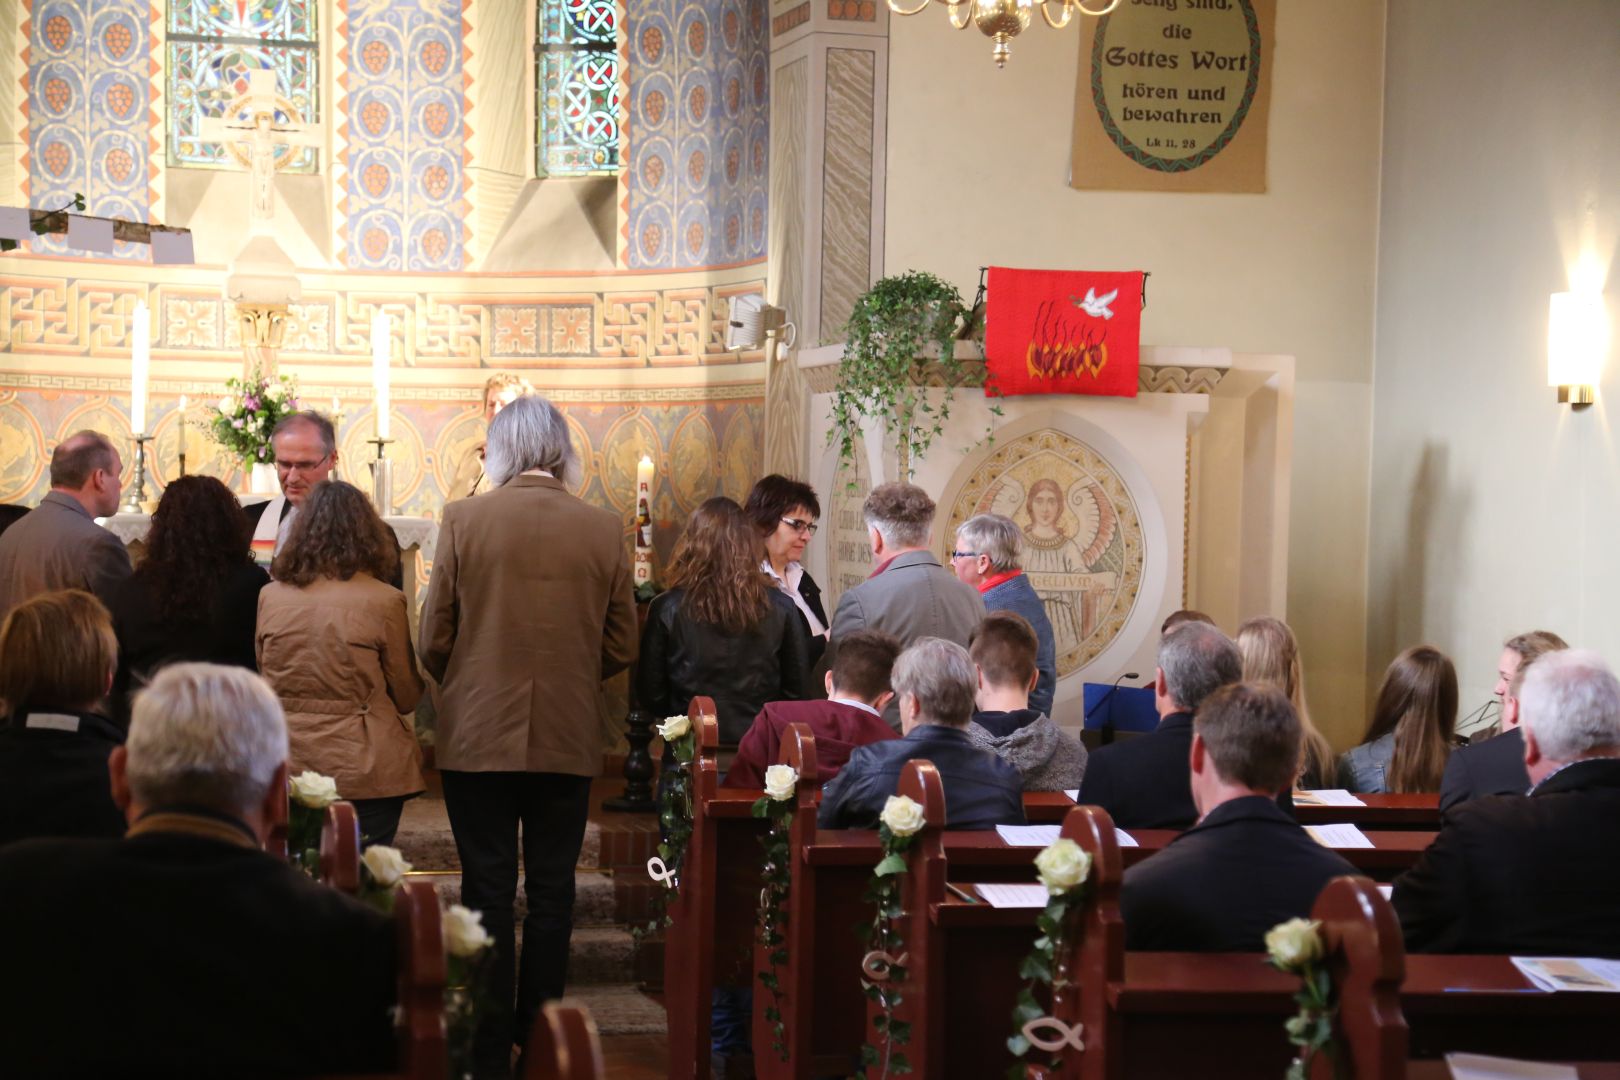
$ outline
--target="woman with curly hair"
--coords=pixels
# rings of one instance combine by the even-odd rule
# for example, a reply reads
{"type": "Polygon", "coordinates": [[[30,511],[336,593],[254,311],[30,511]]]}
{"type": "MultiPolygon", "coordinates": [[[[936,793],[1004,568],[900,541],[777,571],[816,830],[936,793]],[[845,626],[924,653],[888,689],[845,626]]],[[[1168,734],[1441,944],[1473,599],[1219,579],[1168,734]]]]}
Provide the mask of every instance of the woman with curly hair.
{"type": "Polygon", "coordinates": [[[152,519],[144,557],[132,576],[111,590],[107,600],[119,646],[119,659],[111,698],[113,714],[127,725],[130,698],[162,667],[181,661],[203,661],[256,669],[254,638],[259,593],[270,578],[251,558],[249,524],[236,498],[219,480],[205,475],[178,478],[167,486],[152,519]]]}
{"type": "Polygon", "coordinates": [[[642,638],[637,684],[640,705],[657,717],[685,713],[694,695],[715,699],[722,743],[736,744],[766,702],[804,698],[808,681],[807,633],[796,605],[759,569],[766,550],[760,534],[733,499],[718,497],[707,500],[693,512],[677,545],[668,572],[669,589],[651,602],[642,638]]]}
{"type": "Polygon", "coordinates": [[[289,769],[295,773],[309,768],[334,779],[341,798],[354,803],[365,844],[392,844],[406,800],[425,790],[412,713],[425,687],[417,670],[404,594],[388,583],[397,568],[398,553],[393,535],[364,494],[350,484],[330,480],[312,488],[272,569],[275,581],[262,592],[259,605],[257,648],[260,670],[283,702],[289,734],[289,769]]]}

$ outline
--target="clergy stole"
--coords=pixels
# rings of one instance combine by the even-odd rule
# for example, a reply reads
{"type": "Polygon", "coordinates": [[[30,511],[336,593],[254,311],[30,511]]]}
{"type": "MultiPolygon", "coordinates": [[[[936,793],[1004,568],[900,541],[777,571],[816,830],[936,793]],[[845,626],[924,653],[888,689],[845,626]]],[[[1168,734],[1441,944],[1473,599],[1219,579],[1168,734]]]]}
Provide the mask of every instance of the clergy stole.
{"type": "Polygon", "coordinates": [[[269,571],[271,564],[281,545],[281,523],[287,501],[285,495],[277,495],[269,501],[258,521],[253,534],[251,545],[253,557],[256,563],[269,571]]]}

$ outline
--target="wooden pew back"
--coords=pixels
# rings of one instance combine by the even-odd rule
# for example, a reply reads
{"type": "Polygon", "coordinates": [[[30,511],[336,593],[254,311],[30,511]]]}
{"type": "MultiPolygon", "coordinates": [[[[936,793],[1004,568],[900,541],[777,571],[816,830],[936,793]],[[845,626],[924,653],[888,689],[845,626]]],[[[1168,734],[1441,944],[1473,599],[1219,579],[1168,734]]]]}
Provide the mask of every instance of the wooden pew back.
{"type": "Polygon", "coordinates": [[[532,1028],[524,1054],[525,1064],[521,1080],[600,1080],[606,1074],[598,1032],[590,1013],[583,1007],[554,1002],[545,1006],[532,1028]]]}
{"type": "Polygon", "coordinates": [[[360,889],[360,837],[357,813],[352,803],[340,801],[327,806],[322,826],[319,851],[321,880],[347,895],[358,896],[360,889]]]}
{"type": "Polygon", "coordinates": [[[716,965],[717,838],[708,811],[718,785],[718,719],[713,699],[699,696],[690,700],[688,717],[695,735],[695,754],[689,768],[692,803],[692,832],[679,874],[679,890],[667,909],[672,922],[665,932],[665,980],[667,996],[671,1077],[680,1080],[701,1080],[709,1075],[712,990],[716,965]]]}
{"type": "MultiPolygon", "coordinates": [[[[1317,897],[1311,916],[1319,922],[1339,1005],[1334,1034],[1336,1045],[1358,1080],[1403,1080],[1408,1052],[1407,1026],[1401,1010],[1400,989],[1406,970],[1404,943],[1397,916],[1370,880],[1359,877],[1339,877],[1330,882],[1317,897]]],[[[1312,1073],[1314,1080],[1334,1080],[1333,1062],[1325,1058],[1317,1058],[1312,1073]]]]}

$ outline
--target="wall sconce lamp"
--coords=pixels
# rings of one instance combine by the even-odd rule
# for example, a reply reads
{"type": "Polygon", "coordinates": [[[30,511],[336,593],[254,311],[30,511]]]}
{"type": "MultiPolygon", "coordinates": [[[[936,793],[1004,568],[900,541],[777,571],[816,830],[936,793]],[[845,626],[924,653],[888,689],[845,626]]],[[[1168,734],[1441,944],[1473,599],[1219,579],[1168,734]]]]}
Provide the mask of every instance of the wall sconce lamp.
{"type": "Polygon", "coordinates": [[[1549,313],[1548,348],[1548,385],[1558,389],[1558,401],[1579,410],[1594,403],[1609,342],[1609,327],[1602,294],[1594,292],[1563,292],[1551,294],[1549,313]]]}

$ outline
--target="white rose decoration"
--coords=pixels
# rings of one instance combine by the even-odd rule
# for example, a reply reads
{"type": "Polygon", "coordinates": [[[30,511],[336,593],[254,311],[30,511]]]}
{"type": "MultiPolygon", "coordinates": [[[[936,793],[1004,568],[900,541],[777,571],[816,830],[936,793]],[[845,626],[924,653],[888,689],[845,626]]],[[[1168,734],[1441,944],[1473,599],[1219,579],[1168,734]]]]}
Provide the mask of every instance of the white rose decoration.
{"type": "Polygon", "coordinates": [[[450,955],[462,958],[471,958],[493,943],[493,938],[481,925],[482,915],[459,904],[452,904],[444,914],[443,927],[447,949],[450,955]]]}
{"type": "Polygon", "coordinates": [[[682,737],[686,735],[690,729],[690,719],[685,715],[678,715],[668,717],[658,725],[657,731],[666,743],[682,737]]]}
{"type": "Polygon", "coordinates": [[[764,788],[766,795],[777,801],[784,801],[792,798],[795,793],[799,774],[793,767],[783,764],[770,765],[766,770],[764,788]]]}
{"type": "Polygon", "coordinates": [[[1056,897],[1083,883],[1089,875],[1092,857],[1074,841],[1067,838],[1060,838],[1037,855],[1035,863],[1041,884],[1045,886],[1049,894],[1056,897]]]}
{"type": "Polygon", "coordinates": [[[219,412],[227,415],[235,412],[237,407],[236,400],[231,396],[226,395],[219,400],[217,407],[219,412]]]}
{"type": "Polygon", "coordinates": [[[910,836],[919,831],[926,823],[923,807],[915,801],[902,794],[888,797],[880,815],[881,822],[888,827],[891,833],[898,837],[910,836]]]}
{"type": "Polygon", "coordinates": [[[1323,955],[1323,946],[1319,932],[1320,921],[1295,918],[1277,925],[1265,935],[1265,945],[1270,958],[1276,966],[1288,971],[1299,972],[1308,964],[1320,960],[1323,955]]]}
{"type": "Polygon", "coordinates": [[[320,810],[338,800],[339,797],[334,779],[317,773],[311,770],[307,770],[292,779],[290,786],[290,794],[293,800],[309,808],[320,810]]]}
{"type": "Polygon", "coordinates": [[[374,845],[366,849],[360,860],[376,884],[384,888],[392,888],[401,882],[405,873],[411,870],[412,866],[396,848],[380,845],[374,845]]]}

